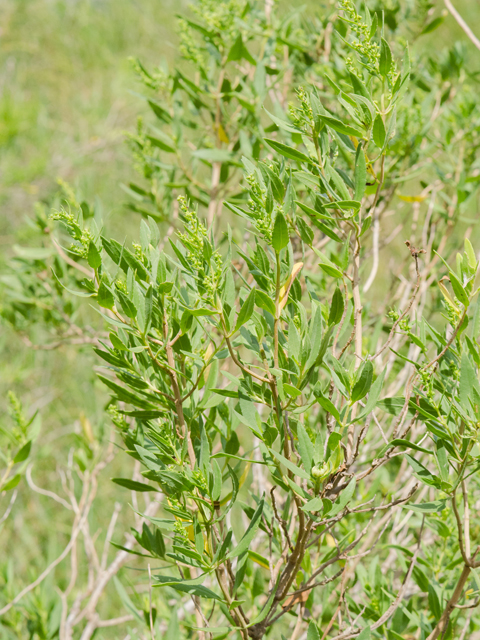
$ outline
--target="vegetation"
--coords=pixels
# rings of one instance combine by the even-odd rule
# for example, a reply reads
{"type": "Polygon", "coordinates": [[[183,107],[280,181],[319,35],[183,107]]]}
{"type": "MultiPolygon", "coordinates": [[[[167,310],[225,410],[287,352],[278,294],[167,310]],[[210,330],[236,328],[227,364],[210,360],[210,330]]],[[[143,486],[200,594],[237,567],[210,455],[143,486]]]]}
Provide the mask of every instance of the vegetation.
{"type": "Polygon", "coordinates": [[[463,45],[456,43],[445,52],[425,52],[416,43],[440,27],[445,16],[424,0],[369,7],[344,0],[317,15],[235,0],[199,0],[179,23],[180,61],[171,69],[133,61],[149,110],[129,139],[140,178],[128,180],[129,210],[142,219],[137,240],[129,243],[103,222],[101,207],[80,197],[66,182],[52,206],[37,206],[30,246],[20,248],[3,275],[2,319],[33,349],[76,348],[107,390],[106,412],[96,426],[82,413],[74,446],[59,472],[61,491],[41,489],[33,481],[31,461],[39,435],[39,416],[27,419],[15,394],[10,396],[12,426],[2,429],[1,491],[6,535],[21,481],[73,514],[54,518],[68,527],[67,544],[51,553],[42,570],[18,587],[12,564],[4,566],[0,616],[3,637],[64,638],[118,637],[119,624],[129,638],[306,638],[312,640],[359,638],[468,638],[479,629],[478,520],[480,316],[476,284],[475,219],[479,180],[480,113],[477,105],[478,79],[463,45]],[[119,503],[100,534],[92,524],[105,516],[104,485],[112,486],[103,472],[108,464],[121,501],[132,503],[121,522],[127,541],[116,535],[119,503]],[[116,576],[127,560],[132,568],[116,576]],[[134,570],[145,577],[134,585],[134,570]]]}

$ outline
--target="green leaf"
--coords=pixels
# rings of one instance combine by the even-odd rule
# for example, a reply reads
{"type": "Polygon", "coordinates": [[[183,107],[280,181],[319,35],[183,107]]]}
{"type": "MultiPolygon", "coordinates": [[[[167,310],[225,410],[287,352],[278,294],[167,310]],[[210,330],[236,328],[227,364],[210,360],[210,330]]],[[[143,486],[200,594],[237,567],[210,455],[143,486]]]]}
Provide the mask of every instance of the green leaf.
{"type": "Polygon", "coordinates": [[[149,135],[150,136],[147,136],[148,141],[155,147],[156,147],[168,153],[175,153],[176,151],[174,147],[158,137],[149,135]]]}
{"type": "Polygon", "coordinates": [[[360,129],[344,123],[336,118],[329,116],[320,114],[318,117],[327,125],[337,132],[348,136],[352,136],[360,138],[364,138],[365,132],[360,129]]]}
{"type": "Polygon", "coordinates": [[[412,468],[415,476],[423,483],[430,486],[441,487],[440,483],[440,479],[429,471],[420,463],[415,459],[410,456],[411,455],[406,454],[406,458],[408,462],[412,468]]]}
{"type": "Polygon", "coordinates": [[[305,428],[301,422],[299,422],[297,427],[298,449],[304,466],[307,473],[310,474],[311,472],[313,457],[313,448],[312,443],[305,428]]]}
{"type": "Polygon", "coordinates": [[[392,64],[392,54],[389,45],[384,38],[381,38],[379,69],[380,75],[385,79],[386,79],[391,70],[392,64]]]}
{"type": "Polygon", "coordinates": [[[323,204],[326,209],[331,209],[329,208],[335,209],[339,208],[343,210],[348,210],[353,209],[357,211],[361,208],[361,203],[355,200],[338,200],[340,201],[335,201],[323,204]]]}
{"type": "Polygon", "coordinates": [[[464,244],[465,251],[467,258],[469,267],[473,270],[476,270],[477,266],[477,261],[474,249],[469,239],[465,237],[464,244]]]}
{"type": "Polygon", "coordinates": [[[96,269],[101,266],[102,262],[101,254],[98,250],[93,241],[90,241],[87,257],[88,265],[94,269],[96,269]]]}
{"type": "Polygon", "coordinates": [[[16,475],[6,482],[6,484],[2,486],[0,484],[0,491],[8,491],[16,487],[19,483],[21,479],[21,474],[16,474],[16,475]]]}
{"type": "Polygon", "coordinates": [[[430,33],[439,27],[444,21],[444,16],[440,16],[430,21],[422,30],[419,35],[424,35],[430,33]]]}
{"type": "MultiPolygon", "coordinates": [[[[269,613],[270,613],[277,589],[275,588],[271,590],[271,593],[260,612],[250,623],[250,625],[258,624],[264,620],[269,613]]],[[[278,587],[280,576],[277,579],[276,587],[278,587]]]]}
{"type": "Polygon", "coordinates": [[[262,499],[259,504],[255,512],[245,533],[236,548],[229,553],[227,557],[230,559],[237,557],[244,553],[248,550],[249,546],[253,539],[260,524],[263,512],[264,504],[264,499],[262,499]]]}
{"type": "Polygon", "coordinates": [[[127,274],[129,267],[134,273],[136,273],[141,280],[146,281],[148,278],[148,274],[143,264],[124,246],[123,246],[115,240],[101,236],[103,248],[116,265],[120,266],[120,268],[127,274]]]}
{"type": "Polygon", "coordinates": [[[418,512],[423,513],[439,513],[443,511],[446,507],[446,499],[439,499],[439,500],[432,502],[417,504],[408,504],[404,505],[404,508],[418,512]]]}
{"type": "Polygon", "coordinates": [[[450,270],[449,277],[454,293],[457,298],[465,307],[469,307],[469,300],[468,296],[463,287],[460,281],[454,273],[450,270]]]}
{"type": "Polygon", "coordinates": [[[133,491],[142,492],[156,492],[157,489],[149,485],[136,481],[126,478],[112,478],[111,480],[118,485],[133,491]]]}
{"type": "Polygon", "coordinates": [[[301,238],[307,245],[311,245],[314,239],[314,232],[306,222],[301,218],[297,216],[296,223],[299,234],[301,238]]]}
{"type": "MultiPolygon", "coordinates": [[[[326,212],[321,213],[315,209],[313,209],[299,200],[295,200],[295,203],[306,213],[314,218],[322,220],[327,220],[332,221],[333,219],[331,214],[326,212]]],[[[297,218],[297,222],[302,219],[303,218],[297,218]]]]}
{"type": "Polygon", "coordinates": [[[333,517],[342,511],[352,498],[355,491],[356,485],[356,480],[354,477],[340,494],[337,500],[334,504],[332,508],[329,512],[329,517],[333,517]]]}
{"type": "Polygon", "coordinates": [[[275,304],[271,298],[265,292],[260,290],[256,290],[255,295],[255,302],[257,306],[263,309],[268,312],[273,316],[275,315],[275,304]]]}
{"type": "Polygon", "coordinates": [[[95,295],[95,293],[94,292],[90,292],[78,291],[72,290],[64,285],[63,284],[58,277],[52,267],[52,274],[55,280],[57,281],[59,285],[69,293],[78,297],[91,297],[95,295]]]}
{"type": "Polygon", "coordinates": [[[447,452],[445,445],[445,441],[439,438],[436,443],[436,449],[435,456],[440,474],[441,479],[448,482],[449,478],[449,468],[447,452]]]}
{"type": "Polygon", "coordinates": [[[333,296],[329,314],[328,325],[335,325],[339,323],[343,315],[345,305],[344,303],[343,295],[341,291],[337,286],[333,296]]]}
{"type": "Polygon", "coordinates": [[[272,240],[272,245],[275,251],[279,252],[288,245],[289,241],[289,232],[287,223],[283,214],[279,211],[276,216],[273,229],[272,240]]]}
{"type": "Polygon", "coordinates": [[[290,397],[295,398],[301,396],[302,392],[294,386],[284,382],[283,386],[284,390],[290,397]]]}
{"type": "Polygon", "coordinates": [[[323,500],[323,499],[319,497],[315,497],[309,501],[301,507],[303,511],[308,512],[315,512],[323,510],[324,505],[323,500]]]}
{"type": "Polygon", "coordinates": [[[198,578],[191,580],[182,580],[174,577],[166,576],[155,576],[157,582],[152,585],[154,587],[163,587],[168,586],[180,592],[208,599],[218,600],[223,602],[223,598],[208,588],[198,583],[206,578],[205,574],[198,578]]]}
{"type": "Polygon", "coordinates": [[[369,34],[370,39],[371,39],[375,36],[378,26],[378,16],[376,12],[375,12],[373,16],[369,34]]]}
{"type": "Polygon", "coordinates": [[[378,114],[375,119],[373,126],[372,133],[373,138],[375,145],[382,150],[385,144],[386,136],[385,126],[382,118],[380,114],[378,114]]]}
{"type": "Polygon", "coordinates": [[[377,403],[378,408],[385,412],[395,416],[398,416],[403,408],[405,403],[405,398],[402,396],[398,396],[394,397],[391,397],[380,400],[377,403]]]}
{"type": "Polygon", "coordinates": [[[28,457],[30,453],[32,444],[32,440],[29,440],[26,444],[22,446],[20,450],[18,451],[13,460],[14,464],[25,461],[28,457]]]}
{"type": "Polygon", "coordinates": [[[327,444],[327,449],[332,452],[336,449],[337,449],[341,441],[342,437],[340,433],[336,432],[332,432],[329,436],[327,444]]]}
{"type": "Polygon", "coordinates": [[[273,122],[281,129],[291,133],[298,134],[302,134],[302,130],[295,126],[290,122],[286,120],[277,117],[272,114],[264,107],[263,108],[264,110],[273,122]]]}
{"type": "Polygon", "coordinates": [[[475,404],[480,405],[480,385],[474,369],[466,352],[464,351],[461,358],[459,389],[458,399],[463,409],[474,419],[475,417],[472,407],[472,403],[475,404]]]}
{"type": "Polygon", "coordinates": [[[254,310],[255,298],[255,289],[253,288],[245,300],[242,306],[238,315],[237,320],[235,327],[235,332],[242,326],[250,319],[252,315],[254,310]]]}
{"type": "Polygon", "coordinates": [[[116,294],[119,300],[122,309],[124,313],[128,318],[133,319],[136,317],[137,313],[136,307],[133,303],[123,291],[117,289],[116,294]]]}
{"type": "Polygon", "coordinates": [[[388,448],[394,447],[401,446],[415,450],[432,455],[432,451],[405,439],[394,439],[388,444],[388,448]]]}
{"type": "Polygon", "coordinates": [[[356,638],[356,640],[371,640],[371,627],[369,626],[364,628],[361,632],[356,638]]]}
{"type": "Polygon", "coordinates": [[[319,265],[326,274],[336,278],[342,278],[343,274],[336,265],[327,258],[324,254],[314,247],[313,246],[314,251],[320,259],[319,265]]]}
{"type": "Polygon", "coordinates": [[[311,164],[315,162],[303,153],[296,149],[275,140],[265,138],[264,141],[273,149],[279,153],[283,156],[287,158],[301,162],[305,162],[311,164]]]}
{"type": "Polygon", "coordinates": [[[100,380],[108,387],[113,390],[117,398],[121,401],[129,403],[142,409],[155,409],[155,407],[145,399],[141,398],[135,394],[124,388],[112,380],[101,375],[97,374],[100,380]]]}
{"type": "Polygon", "coordinates": [[[234,61],[239,61],[244,59],[254,65],[256,64],[254,59],[249,52],[245,46],[243,42],[241,34],[239,34],[236,40],[232,46],[230,50],[228,55],[227,62],[234,61]]]}
{"type": "Polygon", "coordinates": [[[156,116],[161,120],[168,124],[171,122],[172,118],[166,109],[164,109],[161,105],[156,102],[152,100],[148,100],[148,104],[156,116]]]}
{"type": "Polygon", "coordinates": [[[428,603],[430,611],[432,612],[436,621],[438,621],[442,614],[442,608],[439,597],[435,588],[433,584],[430,583],[428,587],[428,603]]]}
{"type": "Polygon", "coordinates": [[[369,215],[363,219],[360,234],[359,238],[360,237],[362,237],[370,227],[372,222],[372,217],[373,216],[369,215]]]}
{"type": "Polygon", "coordinates": [[[127,593],[124,587],[118,578],[114,575],[114,584],[117,592],[123,604],[128,611],[139,621],[143,624],[145,622],[137,609],[134,605],[127,593]]]}
{"type": "Polygon", "coordinates": [[[323,322],[321,308],[317,307],[315,314],[310,324],[310,331],[309,333],[311,348],[307,361],[305,364],[305,370],[308,370],[316,361],[322,346],[323,338],[323,322]]]}
{"type": "Polygon", "coordinates": [[[373,375],[373,365],[371,361],[367,361],[362,368],[360,375],[352,390],[351,397],[351,402],[352,404],[363,398],[367,394],[370,389],[372,385],[373,375]]]}
{"type": "Polygon", "coordinates": [[[99,305],[104,308],[111,309],[113,308],[115,301],[114,297],[108,286],[107,286],[103,277],[102,278],[97,294],[97,301],[99,305]]]}
{"type": "Polygon", "coordinates": [[[310,621],[307,633],[307,640],[320,640],[320,635],[318,629],[316,625],[313,621],[310,621]]]}
{"type": "Polygon", "coordinates": [[[273,449],[269,449],[270,453],[274,455],[286,468],[297,476],[309,480],[311,475],[305,471],[286,458],[281,454],[273,449]]]}
{"type": "Polygon", "coordinates": [[[357,147],[355,159],[355,165],[354,182],[355,186],[354,199],[356,201],[361,202],[365,193],[367,172],[364,148],[363,147],[363,143],[359,143],[357,147]]]}
{"type": "Polygon", "coordinates": [[[383,386],[386,373],[386,368],[384,368],[371,387],[367,401],[357,420],[369,415],[373,411],[377,405],[378,400],[383,386]]]}
{"type": "Polygon", "coordinates": [[[339,424],[341,424],[341,420],[340,415],[334,404],[327,398],[321,393],[320,389],[315,389],[314,392],[318,402],[326,411],[332,415],[339,424]]]}

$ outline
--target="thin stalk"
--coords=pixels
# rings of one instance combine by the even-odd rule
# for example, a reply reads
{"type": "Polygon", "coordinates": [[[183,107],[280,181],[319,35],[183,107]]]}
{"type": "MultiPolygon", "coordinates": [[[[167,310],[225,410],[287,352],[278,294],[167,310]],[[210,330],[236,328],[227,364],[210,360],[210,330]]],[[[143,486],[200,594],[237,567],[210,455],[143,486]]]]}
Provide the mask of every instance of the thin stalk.
{"type": "Polygon", "coordinates": [[[177,378],[175,362],[172,345],[169,341],[168,336],[169,330],[166,312],[164,312],[163,329],[164,339],[166,347],[166,351],[169,368],[168,373],[170,377],[173,391],[174,393],[174,401],[176,409],[182,437],[187,439],[187,447],[190,466],[193,470],[195,466],[195,454],[189,431],[185,421],[183,410],[182,396],[177,378]]]}
{"type": "Polygon", "coordinates": [[[278,354],[279,348],[278,339],[278,335],[280,315],[279,303],[280,301],[280,285],[281,271],[280,254],[276,250],[275,254],[276,260],[276,279],[275,302],[275,308],[276,310],[274,322],[274,365],[278,370],[279,363],[278,354]]]}

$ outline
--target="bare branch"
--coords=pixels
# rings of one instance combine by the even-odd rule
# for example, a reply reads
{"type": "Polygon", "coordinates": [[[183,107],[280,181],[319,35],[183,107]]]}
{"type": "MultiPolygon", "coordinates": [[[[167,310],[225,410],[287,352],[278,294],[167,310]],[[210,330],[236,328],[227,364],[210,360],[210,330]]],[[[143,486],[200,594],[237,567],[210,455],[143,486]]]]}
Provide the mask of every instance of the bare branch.
{"type": "Polygon", "coordinates": [[[480,41],[474,34],[462,17],[458,12],[453,5],[450,0],[444,0],[445,5],[454,18],[470,40],[476,48],[480,50],[480,41]]]}

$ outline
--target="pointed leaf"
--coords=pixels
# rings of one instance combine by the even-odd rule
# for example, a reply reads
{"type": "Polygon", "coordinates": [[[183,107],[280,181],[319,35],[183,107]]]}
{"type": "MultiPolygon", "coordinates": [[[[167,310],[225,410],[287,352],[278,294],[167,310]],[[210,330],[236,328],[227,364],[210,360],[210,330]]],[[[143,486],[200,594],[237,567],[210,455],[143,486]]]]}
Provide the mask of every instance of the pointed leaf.
{"type": "Polygon", "coordinates": [[[386,79],[391,70],[392,64],[392,54],[389,45],[384,38],[381,38],[380,56],[379,65],[379,71],[381,76],[386,79]]]}
{"type": "Polygon", "coordinates": [[[235,330],[236,331],[250,319],[252,315],[254,310],[255,296],[255,289],[253,288],[245,300],[242,306],[238,315],[235,330]]]}
{"type": "Polygon", "coordinates": [[[355,172],[354,176],[355,180],[355,187],[354,200],[360,202],[365,194],[366,186],[366,178],[367,172],[364,148],[361,142],[357,147],[355,161],[355,172]]]}
{"type": "Polygon", "coordinates": [[[259,505],[252,518],[247,530],[240,541],[237,547],[230,552],[227,557],[231,559],[239,556],[248,550],[249,546],[253,539],[260,524],[263,512],[264,504],[264,499],[262,499],[259,504],[259,505]]]}
{"type": "Polygon", "coordinates": [[[279,211],[276,216],[273,229],[272,240],[272,245],[275,251],[279,252],[288,245],[289,241],[289,232],[287,223],[283,214],[279,211]]]}
{"type": "Polygon", "coordinates": [[[373,373],[373,365],[371,361],[367,361],[364,365],[362,369],[359,377],[352,390],[351,399],[352,404],[357,401],[362,399],[367,394],[370,389],[372,385],[373,373]]]}
{"type": "Polygon", "coordinates": [[[325,115],[318,115],[319,119],[334,130],[340,133],[348,136],[352,136],[356,137],[361,138],[365,135],[364,131],[360,129],[344,123],[340,120],[334,117],[325,115]]]}
{"type": "Polygon", "coordinates": [[[328,325],[335,325],[339,323],[343,315],[344,309],[344,302],[343,295],[340,289],[337,287],[335,291],[333,296],[329,314],[328,325]]]}
{"type": "Polygon", "coordinates": [[[278,141],[265,138],[264,141],[273,149],[279,153],[283,156],[287,158],[301,162],[306,162],[310,164],[314,164],[314,161],[304,154],[296,149],[278,141]]]}
{"type": "Polygon", "coordinates": [[[133,491],[144,492],[153,492],[157,491],[157,489],[149,485],[136,481],[126,478],[112,478],[111,480],[118,485],[133,491]]]}
{"type": "Polygon", "coordinates": [[[378,114],[375,119],[373,126],[372,134],[375,145],[382,150],[385,144],[386,135],[385,126],[382,118],[380,114],[378,114]]]}

